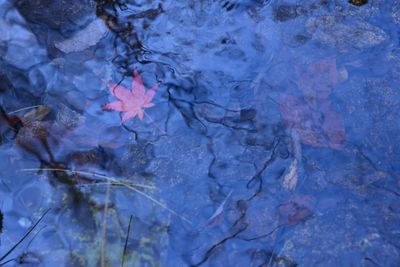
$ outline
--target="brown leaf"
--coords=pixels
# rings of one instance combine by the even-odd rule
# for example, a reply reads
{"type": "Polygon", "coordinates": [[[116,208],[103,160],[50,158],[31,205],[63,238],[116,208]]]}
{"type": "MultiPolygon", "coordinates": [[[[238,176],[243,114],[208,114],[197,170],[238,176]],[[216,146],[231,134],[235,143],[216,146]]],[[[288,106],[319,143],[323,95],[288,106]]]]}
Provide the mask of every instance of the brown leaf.
{"type": "Polygon", "coordinates": [[[26,113],[22,116],[21,120],[24,126],[36,121],[41,121],[49,114],[51,110],[50,107],[49,107],[45,105],[41,105],[36,108],[33,109],[26,113]]]}
{"type": "Polygon", "coordinates": [[[341,148],[345,141],[346,137],[343,120],[333,111],[328,101],[323,101],[319,106],[319,110],[311,108],[304,99],[295,96],[282,93],[280,96],[280,112],[284,122],[287,127],[295,129],[300,138],[301,143],[317,147],[329,147],[337,149],[341,148]]]}
{"type": "Polygon", "coordinates": [[[296,224],[306,219],[310,214],[311,216],[313,210],[315,206],[315,200],[312,196],[304,195],[297,195],[287,202],[279,206],[278,212],[280,219],[280,225],[286,226],[296,224]]]}
{"type": "Polygon", "coordinates": [[[327,99],[331,93],[333,89],[340,81],[340,74],[337,70],[336,65],[336,58],[328,58],[324,59],[318,60],[308,65],[304,71],[298,65],[296,68],[297,77],[296,82],[299,88],[303,93],[306,100],[310,102],[311,105],[315,100],[327,99]]]}

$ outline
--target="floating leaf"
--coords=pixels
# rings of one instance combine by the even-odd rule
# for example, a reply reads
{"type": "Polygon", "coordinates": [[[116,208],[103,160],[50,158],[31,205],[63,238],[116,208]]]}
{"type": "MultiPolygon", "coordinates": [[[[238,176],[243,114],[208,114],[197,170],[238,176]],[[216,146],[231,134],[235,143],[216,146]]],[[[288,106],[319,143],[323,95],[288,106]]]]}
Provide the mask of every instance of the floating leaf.
{"type": "Polygon", "coordinates": [[[155,105],[151,102],[156,92],[158,84],[154,85],[150,90],[146,91],[144,87],[143,82],[139,74],[134,69],[134,77],[131,90],[117,84],[109,84],[109,88],[113,96],[114,96],[119,100],[109,103],[103,107],[103,109],[114,110],[122,112],[127,112],[123,115],[121,123],[131,118],[133,118],[137,115],[141,121],[145,115],[144,109],[155,105]]]}

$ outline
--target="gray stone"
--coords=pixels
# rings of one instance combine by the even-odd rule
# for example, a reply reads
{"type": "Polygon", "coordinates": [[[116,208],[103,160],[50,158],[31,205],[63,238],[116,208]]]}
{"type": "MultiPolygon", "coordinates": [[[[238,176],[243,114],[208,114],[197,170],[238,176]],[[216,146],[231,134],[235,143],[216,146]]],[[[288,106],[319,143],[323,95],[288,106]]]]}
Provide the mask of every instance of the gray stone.
{"type": "Polygon", "coordinates": [[[330,45],[342,50],[346,50],[350,48],[354,48],[363,49],[375,46],[383,42],[387,37],[386,33],[381,29],[361,20],[356,20],[352,22],[345,20],[347,19],[338,18],[334,16],[321,16],[319,17],[312,17],[307,22],[307,30],[312,36],[314,40],[320,43],[330,45]]]}
{"type": "Polygon", "coordinates": [[[98,43],[106,34],[108,30],[103,20],[97,19],[90,23],[87,27],[78,32],[72,37],[68,39],[59,42],[55,41],[55,47],[65,53],[75,52],[82,51],[98,43]]]}

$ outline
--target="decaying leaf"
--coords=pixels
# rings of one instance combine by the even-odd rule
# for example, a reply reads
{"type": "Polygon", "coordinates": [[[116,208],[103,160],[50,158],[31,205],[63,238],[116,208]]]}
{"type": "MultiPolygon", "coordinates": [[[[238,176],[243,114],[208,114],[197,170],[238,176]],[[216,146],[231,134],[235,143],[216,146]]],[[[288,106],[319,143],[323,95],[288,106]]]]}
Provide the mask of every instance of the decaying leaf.
{"type": "Polygon", "coordinates": [[[40,105],[26,113],[22,116],[21,120],[24,126],[25,126],[35,121],[41,121],[49,114],[51,110],[49,106],[45,105],[40,105]]]}
{"type": "Polygon", "coordinates": [[[324,59],[318,60],[306,66],[306,70],[302,70],[299,66],[296,66],[296,75],[297,77],[296,82],[299,88],[302,92],[304,94],[304,98],[311,103],[315,101],[319,101],[322,99],[327,99],[331,93],[334,87],[342,80],[341,75],[338,71],[336,65],[336,58],[328,58],[324,59]]]}
{"type": "Polygon", "coordinates": [[[297,170],[298,168],[298,163],[297,159],[294,159],[291,164],[288,172],[285,176],[283,182],[283,186],[286,190],[291,191],[293,191],[296,187],[298,180],[297,170]]]}
{"type": "Polygon", "coordinates": [[[15,142],[16,144],[27,152],[36,156],[39,160],[47,162],[53,162],[54,158],[52,153],[48,142],[49,130],[51,126],[51,122],[47,121],[34,121],[29,123],[29,125],[22,127],[18,132],[15,142]]]}
{"type": "Polygon", "coordinates": [[[280,98],[280,109],[282,118],[285,124],[290,128],[295,129],[299,136],[302,143],[305,144],[318,147],[328,147],[340,149],[345,142],[346,138],[344,123],[340,116],[334,112],[331,104],[329,98],[334,87],[347,78],[346,72],[337,69],[335,58],[328,58],[315,61],[303,68],[296,65],[295,81],[302,96],[281,93],[280,98]]]}
{"type": "Polygon", "coordinates": [[[310,215],[311,215],[316,203],[315,199],[311,196],[305,195],[296,195],[291,199],[287,202],[279,206],[278,211],[281,226],[284,226],[296,224],[306,219],[310,215]]]}
{"type": "Polygon", "coordinates": [[[155,105],[151,102],[156,92],[158,84],[154,85],[150,90],[146,91],[142,80],[140,76],[136,70],[134,70],[134,77],[131,90],[117,84],[109,84],[109,88],[113,96],[114,96],[119,100],[109,103],[103,107],[103,109],[114,110],[122,112],[127,112],[123,115],[121,123],[131,118],[138,116],[141,121],[145,115],[144,109],[155,105]]]}
{"type": "Polygon", "coordinates": [[[287,127],[295,129],[301,141],[301,143],[317,147],[329,147],[339,149],[342,147],[346,140],[344,124],[343,120],[335,113],[332,110],[329,103],[322,103],[319,110],[312,109],[304,99],[295,96],[282,93],[280,97],[280,110],[282,118],[287,127]]]}

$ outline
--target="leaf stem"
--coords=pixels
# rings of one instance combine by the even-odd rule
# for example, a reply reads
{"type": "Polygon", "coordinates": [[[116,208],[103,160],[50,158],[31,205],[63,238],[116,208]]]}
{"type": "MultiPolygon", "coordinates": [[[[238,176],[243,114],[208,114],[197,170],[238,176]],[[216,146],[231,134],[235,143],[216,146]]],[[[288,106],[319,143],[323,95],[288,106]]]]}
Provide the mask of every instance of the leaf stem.
{"type": "Polygon", "coordinates": [[[159,129],[161,133],[166,134],[166,132],[153,120],[151,116],[149,116],[144,110],[143,112],[148,119],[159,129]]]}
{"type": "Polygon", "coordinates": [[[17,113],[24,110],[36,108],[42,106],[40,105],[33,105],[35,106],[31,106],[18,109],[7,113],[9,115],[13,115],[11,114],[17,113]]]}
{"type": "Polygon", "coordinates": [[[36,227],[41,221],[45,216],[51,209],[47,209],[38,220],[25,234],[17,243],[2,256],[0,258],[0,262],[3,260],[11,253],[16,249],[18,245],[22,243],[28,236],[36,227]]]}

